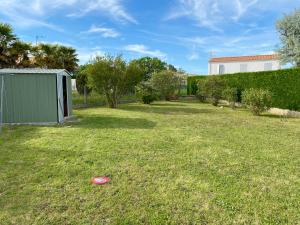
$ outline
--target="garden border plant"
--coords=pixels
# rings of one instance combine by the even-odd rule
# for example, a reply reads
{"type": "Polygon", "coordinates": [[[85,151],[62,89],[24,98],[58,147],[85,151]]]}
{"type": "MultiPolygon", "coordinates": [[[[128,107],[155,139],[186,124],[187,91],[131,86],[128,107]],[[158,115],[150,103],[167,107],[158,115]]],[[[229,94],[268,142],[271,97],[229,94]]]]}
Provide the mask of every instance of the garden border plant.
{"type": "MultiPolygon", "coordinates": [[[[238,95],[245,90],[250,88],[263,89],[267,89],[273,94],[272,99],[272,107],[294,110],[300,110],[300,68],[293,69],[288,69],[273,71],[256,72],[248,73],[242,73],[222,75],[217,76],[224,80],[229,87],[238,88],[238,95]]],[[[187,87],[188,94],[196,94],[198,89],[197,85],[195,86],[199,80],[207,78],[209,76],[192,76],[188,78],[188,89],[187,87]]]]}

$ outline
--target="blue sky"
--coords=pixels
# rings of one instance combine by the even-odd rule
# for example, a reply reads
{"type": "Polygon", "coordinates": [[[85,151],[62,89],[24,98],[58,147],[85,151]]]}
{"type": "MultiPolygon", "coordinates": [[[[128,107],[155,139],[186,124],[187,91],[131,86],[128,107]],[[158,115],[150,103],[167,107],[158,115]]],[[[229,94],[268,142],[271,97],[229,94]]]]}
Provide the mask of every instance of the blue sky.
{"type": "Polygon", "coordinates": [[[77,49],[81,64],[85,63],[93,56],[97,54],[122,54],[128,60],[144,56],[156,56],[190,73],[197,74],[207,74],[207,62],[210,55],[219,56],[226,56],[260,54],[270,53],[275,50],[279,43],[275,27],[276,20],[300,7],[300,0],[154,0],[148,1],[132,0],[0,0],[0,21],[11,23],[17,34],[21,39],[35,43],[36,36],[39,36],[39,41],[69,45],[77,49]]]}

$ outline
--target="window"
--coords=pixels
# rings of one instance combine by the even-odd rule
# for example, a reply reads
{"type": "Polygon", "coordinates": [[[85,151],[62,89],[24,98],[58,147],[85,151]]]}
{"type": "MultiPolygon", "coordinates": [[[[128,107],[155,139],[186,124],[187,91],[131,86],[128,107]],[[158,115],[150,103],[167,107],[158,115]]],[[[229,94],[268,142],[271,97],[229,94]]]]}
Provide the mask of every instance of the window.
{"type": "Polygon", "coordinates": [[[272,70],[273,65],[271,64],[273,63],[265,63],[264,65],[264,69],[265,71],[269,71],[272,70]]]}
{"type": "Polygon", "coordinates": [[[240,72],[247,72],[248,65],[246,64],[240,64],[240,72]]]}
{"type": "Polygon", "coordinates": [[[225,74],[225,66],[223,65],[219,65],[219,74],[225,74]]]}

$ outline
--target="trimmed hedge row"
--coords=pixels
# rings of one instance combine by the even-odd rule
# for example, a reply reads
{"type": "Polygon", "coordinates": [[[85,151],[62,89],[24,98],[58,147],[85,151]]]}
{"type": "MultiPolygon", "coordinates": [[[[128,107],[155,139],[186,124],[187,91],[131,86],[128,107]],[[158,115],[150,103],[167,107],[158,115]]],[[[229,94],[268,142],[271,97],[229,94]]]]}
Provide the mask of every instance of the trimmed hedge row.
{"type": "MultiPolygon", "coordinates": [[[[230,87],[238,88],[239,92],[243,91],[250,88],[260,88],[269,90],[273,94],[272,107],[276,107],[286,109],[296,110],[300,110],[300,68],[295,69],[289,69],[273,71],[256,72],[248,73],[240,73],[224,75],[217,75],[225,80],[226,84],[230,87]]],[[[196,94],[198,89],[197,84],[198,80],[207,78],[207,76],[192,76],[188,78],[188,82],[187,93],[192,95],[196,94]]]]}

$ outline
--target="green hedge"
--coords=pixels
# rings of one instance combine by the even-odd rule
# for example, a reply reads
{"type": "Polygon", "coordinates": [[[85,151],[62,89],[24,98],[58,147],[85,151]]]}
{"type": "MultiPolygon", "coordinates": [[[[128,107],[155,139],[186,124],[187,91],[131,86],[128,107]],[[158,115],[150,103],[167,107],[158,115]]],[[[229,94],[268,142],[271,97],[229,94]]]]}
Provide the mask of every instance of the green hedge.
{"type": "Polygon", "coordinates": [[[187,80],[187,94],[190,95],[196,95],[198,88],[197,86],[198,80],[203,79],[204,79],[208,76],[189,76],[187,80]]]}
{"type": "MultiPolygon", "coordinates": [[[[274,71],[270,71],[249,73],[242,73],[223,75],[218,75],[223,79],[224,79],[228,86],[232,87],[236,87],[241,92],[246,89],[253,88],[261,88],[266,89],[272,92],[273,96],[273,101],[272,106],[287,109],[296,110],[300,110],[300,68],[295,69],[290,69],[274,71]]],[[[188,89],[187,87],[188,94],[196,94],[197,90],[197,81],[200,79],[207,78],[207,76],[192,76],[188,78],[188,89]]]]}

